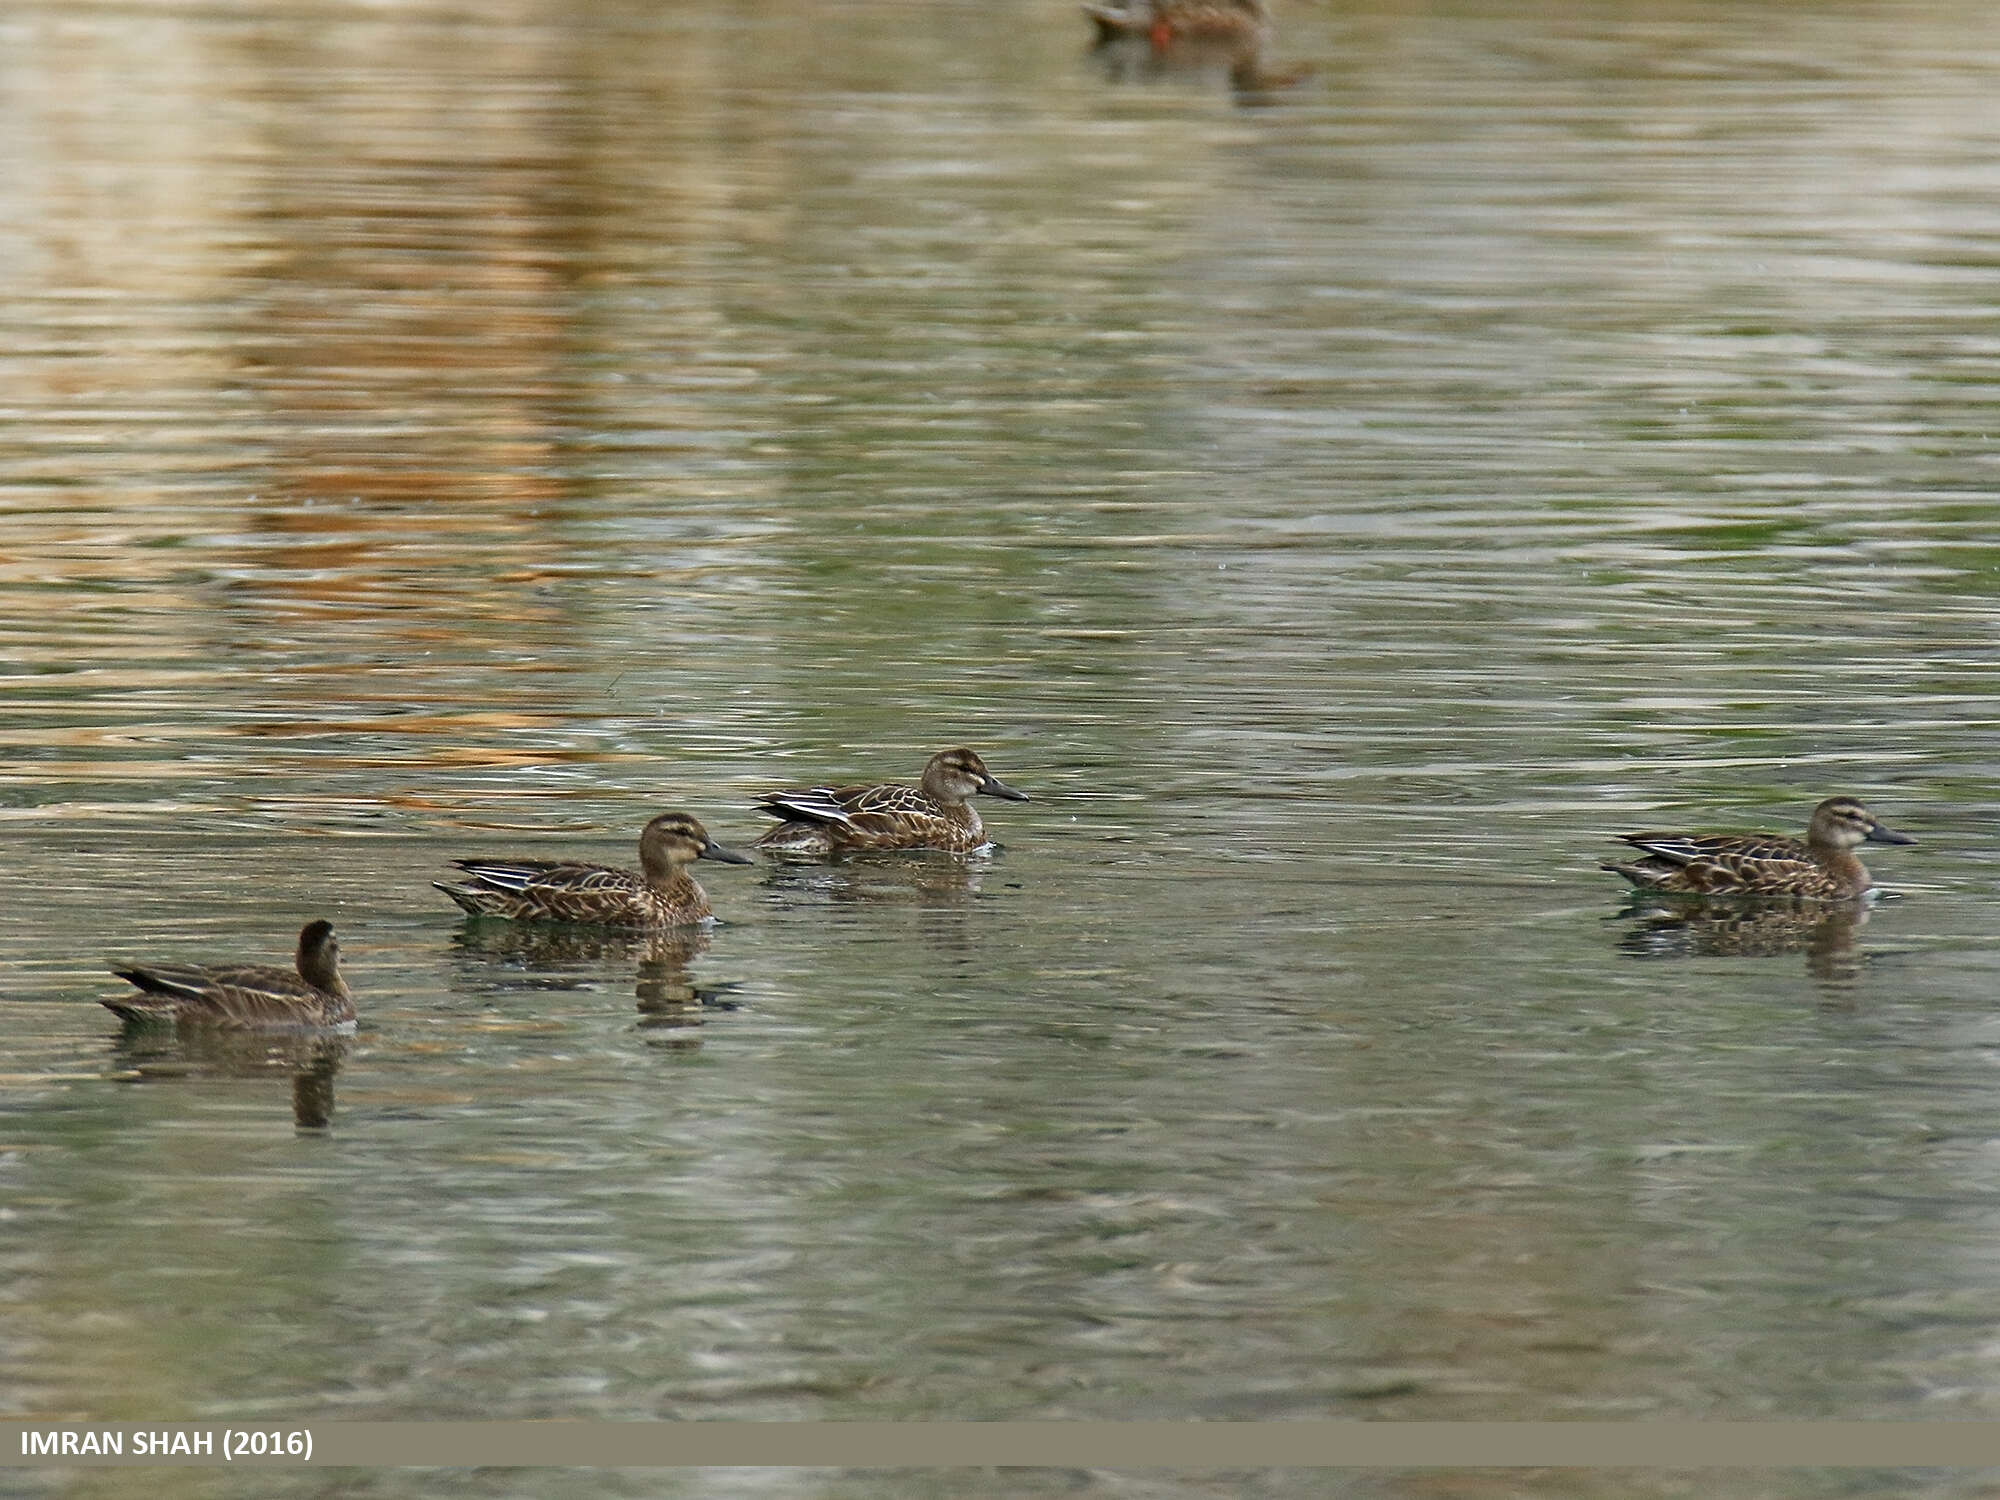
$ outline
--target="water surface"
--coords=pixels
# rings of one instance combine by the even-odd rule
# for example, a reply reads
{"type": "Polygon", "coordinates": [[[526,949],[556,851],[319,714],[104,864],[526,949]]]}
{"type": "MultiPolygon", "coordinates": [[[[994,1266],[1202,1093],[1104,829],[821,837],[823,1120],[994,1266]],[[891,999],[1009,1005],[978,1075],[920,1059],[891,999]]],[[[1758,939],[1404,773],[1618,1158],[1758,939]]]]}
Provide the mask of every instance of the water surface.
{"type": "MultiPolygon", "coordinates": [[[[1968,1419],[2000,1411],[1993,672],[2000,646],[1993,521],[2000,23],[1975,5],[1289,6],[1274,50],[1314,77],[1257,108],[1205,73],[1107,77],[1064,5],[516,4],[18,7],[0,21],[0,823],[17,894],[0,926],[0,1148],[6,1409],[69,1419],[1968,1419]],[[787,780],[904,776],[961,742],[1035,800],[990,806],[991,858],[701,871],[723,924],[679,946],[469,930],[430,885],[455,854],[558,852],[625,861],[647,816],[676,805],[747,844],[755,793],[787,780]],[[1648,924],[1595,867],[1612,832],[1659,824],[1790,828],[1842,790],[1922,840],[1875,860],[1889,895],[1860,922],[1648,924]],[[99,1005],[110,957],[282,956],[309,916],[337,923],[364,1017],[351,1046],[267,1052],[125,1036],[99,1005]]],[[[1969,1475],[1621,1476],[1626,1494],[1977,1494],[1969,1475]]],[[[712,1483],[826,1496],[981,1493],[976,1477],[789,1475],[712,1483]]],[[[1019,1493],[1254,1494],[1241,1477],[1020,1475],[1019,1493]]],[[[1354,1494],[1468,1494],[1478,1475],[1343,1480],[1354,1494]]],[[[369,1493],[506,1493],[499,1480],[381,1475],[369,1493]]],[[[651,1480],[549,1475],[547,1492],[659,1493],[651,1480]]],[[[1590,1493],[1587,1481],[1540,1474],[1505,1493],[1590,1493]]],[[[127,1494],[133,1481],[100,1474],[43,1492],[127,1494]]]]}

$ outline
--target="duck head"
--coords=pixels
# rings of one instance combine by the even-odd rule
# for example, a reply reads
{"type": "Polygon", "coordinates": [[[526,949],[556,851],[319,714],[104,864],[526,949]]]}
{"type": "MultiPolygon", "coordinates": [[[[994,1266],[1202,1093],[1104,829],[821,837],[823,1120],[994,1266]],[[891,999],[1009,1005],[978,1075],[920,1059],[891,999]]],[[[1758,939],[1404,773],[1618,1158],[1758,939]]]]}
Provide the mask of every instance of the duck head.
{"type": "Polygon", "coordinates": [[[653,817],[642,831],[639,848],[642,868],[650,876],[664,876],[699,859],[738,864],[752,863],[748,857],[719,845],[710,837],[701,823],[689,813],[669,812],[653,817]]]}
{"type": "Polygon", "coordinates": [[[926,766],[921,781],[922,790],[939,803],[952,804],[963,803],[975,794],[991,795],[1007,800],[1028,801],[1028,795],[1002,782],[990,773],[979,756],[970,749],[960,747],[935,754],[926,766]]]}
{"type": "Polygon", "coordinates": [[[1850,850],[1865,842],[1899,845],[1915,844],[1916,840],[1911,836],[1883,825],[1859,800],[1850,796],[1837,796],[1824,801],[1815,808],[1808,827],[1807,840],[1810,844],[1846,850],[1850,850]]]}

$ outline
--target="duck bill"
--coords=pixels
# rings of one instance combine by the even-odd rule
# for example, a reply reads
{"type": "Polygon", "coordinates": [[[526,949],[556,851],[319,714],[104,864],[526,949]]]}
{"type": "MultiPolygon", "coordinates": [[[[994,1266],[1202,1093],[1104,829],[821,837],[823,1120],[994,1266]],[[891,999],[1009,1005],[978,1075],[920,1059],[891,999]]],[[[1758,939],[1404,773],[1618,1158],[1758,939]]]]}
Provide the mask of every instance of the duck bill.
{"type": "Polygon", "coordinates": [[[1918,841],[1910,835],[1876,823],[1865,836],[1867,842],[1895,845],[1913,845],[1918,841]]]}
{"type": "Polygon", "coordinates": [[[750,857],[722,846],[710,839],[702,848],[698,857],[725,863],[749,865],[754,862],[750,857]]]}
{"type": "Polygon", "coordinates": [[[1030,800],[1027,794],[1004,783],[989,774],[979,784],[977,790],[982,794],[993,796],[1006,800],[1025,801],[1030,800]]]}

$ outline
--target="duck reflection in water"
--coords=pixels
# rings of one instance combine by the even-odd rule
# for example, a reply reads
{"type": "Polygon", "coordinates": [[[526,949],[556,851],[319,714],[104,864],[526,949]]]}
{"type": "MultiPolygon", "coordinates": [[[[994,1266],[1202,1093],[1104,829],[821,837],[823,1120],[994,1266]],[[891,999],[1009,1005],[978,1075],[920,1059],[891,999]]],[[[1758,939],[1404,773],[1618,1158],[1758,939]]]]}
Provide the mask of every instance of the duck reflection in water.
{"type": "Polygon", "coordinates": [[[1678,898],[1639,896],[1619,914],[1620,919],[1637,919],[1620,940],[1620,950],[1633,957],[1653,959],[1772,957],[1803,953],[1808,974],[1819,981],[1845,982],[1857,977],[1864,961],[1858,935],[1869,919],[1869,901],[1865,897],[1834,903],[1813,900],[1678,898]]]}
{"type": "Polygon", "coordinates": [[[765,888],[780,897],[840,904],[884,904],[942,908],[962,906],[978,894],[986,867],[947,855],[919,852],[888,857],[849,856],[838,863],[819,865],[774,862],[766,867],[765,888]]]}
{"type": "Polygon", "coordinates": [[[1130,82],[1166,76],[1214,73],[1226,76],[1238,103],[1264,104],[1310,75],[1310,67],[1274,69],[1265,61],[1273,27],[1265,0],[1085,0],[1084,12],[1096,31],[1092,51],[1111,81],[1130,82]]]}
{"type": "Polygon", "coordinates": [[[763,884],[781,909],[842,908],[870,907],[882,911],[877,930],[894,932],[897,943],[916,943],[939,961],[958,964],[971,961],[978,948],[970,912],[991,867],[984,861],[970,861],[936,852],[894,855],[852,855],[830,865],[768,864],[763,884]]]}
{"type": "Polygon", "coordinates": [[[709,1012],[736,1010],[735,983],[694,984],[689,965],[711,947],[711,934],[706,928],[681,928],[641,932],[548,925],[482,921],[468,923],[455,939],[460,956],[468,962],[517,973],[519,978],[498,987],[539,993],[592,988],[602,977],[606,963],[636,962],[635,991],[640,1030],[660,1033],[658,1040],[674,1048],[699,1046],[694,1030],[703,1024],[709,1012]]]}
{"type": "Polygon", "coordinates": [[[204,1028],[171,1029],[156,1025],[129,1025],[114,1043],[115,1066],[120,1075],[131,1082],[226,1079],[266,1080],[289,1074],[294,1124],[299,1129],[325,1129],[331,1125],[335,1104],[334,1080],[353,1043],[349,1036],[325,1033],[280,1033],[204,1028]]]}

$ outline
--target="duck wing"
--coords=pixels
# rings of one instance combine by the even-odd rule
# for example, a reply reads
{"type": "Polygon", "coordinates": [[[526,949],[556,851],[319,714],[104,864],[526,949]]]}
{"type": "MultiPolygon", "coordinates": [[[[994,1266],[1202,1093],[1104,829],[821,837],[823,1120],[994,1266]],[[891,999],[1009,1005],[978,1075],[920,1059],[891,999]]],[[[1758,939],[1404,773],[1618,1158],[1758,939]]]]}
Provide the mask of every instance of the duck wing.
{"type": "Polygon", "coordinates": [[[819,786],[784,790],[763,795],[755,802],[758,810],[781,820],[850,827],[856,813],[870,811],[869,801],[880,793],[908,789],[883,786],[852,785],[844,787],[819,786]]]}
{"type": "Polygon", "coordinates": [[[475,883],[493,890],[515,893],[546,889],[552,890],[602,888],[607,884],[605,877],[624,877],[635,884],[637,878],[622,870],[578,862],[519,859],[466,858],[453,860],[453,864],[470,875],[475,883]]]}
{"type": "Polygon", "coordinates": [[[943,814],[937,803],[921,790],[904,785],[886,784],[849,790],[847,826],[855,832],[884,842],[921,845],[949,839],[959,831],[943,814]]]}
{"type": "Polygon", "coordinates": [[[1796,839],[1776,834],[1709,835],[1681,833],[1643,833],[1620,834],[1620,840],[1674,866],[1730,860],[1760,864],[1768,861],[1809,862],[1810,857],[1804,845],[1796,839]]]}
{"type": "Polygon", "coordinates": [[[230,1027],[338,1024],[354,1018],[351,1003],[313,985],[292,971],[264,965],[205,965],[164,963],[115,967],[112,972],[137,987],[141,994],[102,1003],[127,1020],[175,1020],[230,1027]]]}
{"type": "Polygon", "coordinates": [[[576,862],[517,859],[460,859],[452,862],[472,878],[463,886],[438,885],[468,911],[477,914],[585,922],[624,921],[632,911],[644,907],[647,890],[643,877],[625,869],[576,862]]]}
{"type": "Polygon", "coordinates": [[[1802,841],[1776,834],[1718,835],[1639,833],[1620,836],[1623,841],[1645,852],[1647,858],[1629,866],[1609,866],[1638,884],[1697,893],[1762,892],[1812,894],[1826,886],[1827,874],[1802,841]]]}

